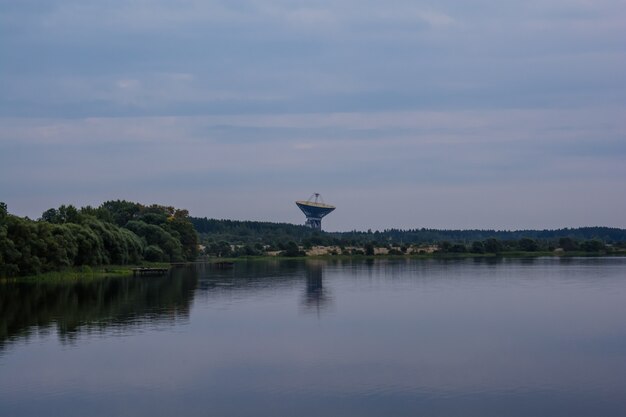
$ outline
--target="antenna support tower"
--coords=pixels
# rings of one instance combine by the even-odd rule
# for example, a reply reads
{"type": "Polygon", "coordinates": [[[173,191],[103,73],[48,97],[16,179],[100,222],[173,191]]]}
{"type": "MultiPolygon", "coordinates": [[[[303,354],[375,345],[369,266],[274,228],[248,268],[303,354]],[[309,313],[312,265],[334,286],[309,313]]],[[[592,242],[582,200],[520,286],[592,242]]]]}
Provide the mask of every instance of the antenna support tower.
{"type": "Polygon", "coordinates": [[[328,214],[337,208],[331,205],[325,204],[319,193],[313,193],[306,201],[302,200],[296,201],[296,204],[305,215],[306,217],[306,221],[305,225],[316,230],[321,230],[321,219],[328,214]]]}

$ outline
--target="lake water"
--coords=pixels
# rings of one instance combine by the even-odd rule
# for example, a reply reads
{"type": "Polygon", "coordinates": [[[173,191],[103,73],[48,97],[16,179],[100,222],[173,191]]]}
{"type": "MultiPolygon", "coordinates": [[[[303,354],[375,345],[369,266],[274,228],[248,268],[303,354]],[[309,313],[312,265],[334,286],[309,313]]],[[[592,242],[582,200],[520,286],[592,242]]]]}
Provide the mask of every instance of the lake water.
{"type": "Polygon", "coordinates": [[[416,260],[248,262],[223,271],[204,265],[175,269],[166,277],[114,278],[75,284],[0,284],[0,416],[152,416],[552,416],[626,416],[626,258],[541,258],[537,259],[416,260]]]}

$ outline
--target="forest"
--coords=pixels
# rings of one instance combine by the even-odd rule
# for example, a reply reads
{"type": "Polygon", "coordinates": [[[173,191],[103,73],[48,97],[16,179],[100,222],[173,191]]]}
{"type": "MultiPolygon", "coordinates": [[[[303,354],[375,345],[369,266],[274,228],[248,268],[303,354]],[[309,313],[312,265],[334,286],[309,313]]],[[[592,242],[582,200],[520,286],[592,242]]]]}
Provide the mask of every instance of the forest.
{"type": "Polygon", "coordinates": [[[299,245],[305,249],[315,246],[338,246],[342,254],[346,251],[340,248],[357,247],[356,254],[372,254],[374,247],[384,247],[389,249],[390,253],[399,255],[407,252],[410,246],[429,245],[439,245],[439,253],[480,253],[531,252],[548,252],[560,248],[567,252],[605,252],[612,248],[623,248],[626,243],[626,230],[617,228],[597,227],[568,228],[548,230],[530,230],[508,231],[474,229],[470,230],[414,229],[407,230],[391,229],[376,231],[322,232],[303,226],[283,223],[225,220],[189,217],[198,233],[206,255],[228,257],[263,255],[266,251],[283,251],[284,254],[296,256],[302,255],[295,245],[299,245]]]}
{"type": "Polygon", "coordinates": [[[89,206],[78,208],[71,205],[64,205],[46,210],[39,219],[33,220],[9,214],[5,203],[0,203],[0,277],[7,277],[32,275],[79,266],[118,265],[138,264],[144,261],[157,262],[181,262],[194,260],[198,253],[198,237],[189,218],[188,211],[168,206],[142,204],[120,200],[106,202],[96,208],[89,206]]]}
{"type": "Polygon", "coordinates": [[[326,245],[344,243],[360,244],[370,242],[374,242],[418,244],[430,244],[445,241],[450,241],[471,243],[473,241],[493,238],[505,241],[518,240],[524,238],[543,240],[557,240],[564,237],[580,240],[598,239],[608,243],[626,242],[626,229],[603,227],[588,227],[536,230],[518,230],[514,231],[481,229],[453,230],[424,228],[416,229],[386,229],[382,231],[364,231],[330,232],[316,231],[305,226],[293,224],[251,221],[224,220],[190,217],[190,221],[201,236],[208,236],[214,239],[226,240],[235,244],[247,244],[261,242],[268,244],[274,241],[285,241],[292,240],[303,243],[309,240],[319,241],[326,245]]]}
{"type": "Polygon", "coordinates": [[[386,253],[393,255],[421,253],[420,245],[437,245],[437,253],[468,253],[549,252],[560,250],[565,252],[622,253],[626,248],[626,230],[617,228],[591,227],[545,230],[500,231],[496,230],[446,230],[428,229],[333,232],[317,231],[304,226],[283,223],[225,220],[191,217],[187,210],[155,204],[148,205],[122,200],[106,201],[97,207],[88,206],[80,208],[69,205],[48,209],[36,220],[10,214],[5,203],[0,202],[0,277],[26,276],[84,266],[117,265],[136,265],[145,262],[186,262],[195,260],[198,256],[215,257],[265,256],[269,251],[287,256],[304,256],[304,250],[317,246],[337,247],[337,254],[374,255],[376,248],[386,248],[386,253]]]}

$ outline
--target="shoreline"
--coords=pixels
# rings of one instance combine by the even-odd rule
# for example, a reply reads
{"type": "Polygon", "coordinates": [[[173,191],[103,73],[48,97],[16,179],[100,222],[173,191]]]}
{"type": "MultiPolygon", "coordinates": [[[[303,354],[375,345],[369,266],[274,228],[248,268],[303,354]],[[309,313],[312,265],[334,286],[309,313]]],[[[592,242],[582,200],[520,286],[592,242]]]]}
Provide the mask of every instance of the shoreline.
{"type": "Polygon", "coordinates": [[[133,275],[132,268],[143,267],[171,267],[171,263],[147,263],[138,265],[112,265],[84,266],[71,267],[58,271],[50,271],[39,274],[32,275],[0,278],[0,284],[12,282],[30,282],[53,283],[58,282],[62,283],[74,281],[78,282],[85,281],[116,277],[125,277],[133,275]]]}
{"type": "Polygon", "coordinates": [[[133,268],[142,267],[169,268],[200,264],[218,264],[226,262],[235,264],[247,262],[322,260],[377,260],[398,259],[431,260],[478,259],[503,259],[510,258],[515,259],[548,257],[555,258],[570,258],[583,257],[588,258],[611,257],[626,257],[626,252],[601,253],[576,251],[574,252],[526,252],[478,253],[440,253],[397,255],[332,255],[328,254],[290,257],[286,256],[245,256],[230,258],[211,258],[182,263],[153,263],[137,265],[103,265],[91,267],[87,266],[74,267],[58,271],[51,271],[40,274],[20,277],[10,277],[0,278],[0,283],[22,282],[43,283],[64,283],[74,281],[78,282],[117,277],[133,277],[133,268]]]}
{"type": "Polygon", "coordinates": [[[392,255],[388,254],[372,255],[359,255],[341,254],[335,255],[327,254],[321,255],[291,256],[270,256],[266,255],[254,256],[226,257],[221,258],[213,257],[203,260],[199,260],[189,263],[204,263],[237,262],[253,260],[295,260],[318,259],[453,259],[476,258],[488,258],[492,259],[503,258],[531,258],[548,257],[561,258],[584,257],[626,257],[626,251],[621,251],[612,253],[598,252],[585,252],[581,251],[561,252],[556,253],[547,251],[535,252],[530,252],[516,251],[514,252],[488,253],[436,253],[392,255]]]}

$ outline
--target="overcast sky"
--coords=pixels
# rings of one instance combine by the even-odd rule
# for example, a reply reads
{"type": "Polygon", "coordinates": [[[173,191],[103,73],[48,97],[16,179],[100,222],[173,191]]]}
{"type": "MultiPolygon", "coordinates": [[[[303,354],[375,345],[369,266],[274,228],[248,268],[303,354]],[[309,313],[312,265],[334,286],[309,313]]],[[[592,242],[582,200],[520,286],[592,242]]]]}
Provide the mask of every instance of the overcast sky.
{"type": "Polygon", "coordinates": [[[38,218],[45,209],[63,204],[94,205],[117,198],[185,207],[195,216],[304,223],[304,217],[293,202],[318,192],[338,209],[324,220],[325,230],[433,227],[442,228],[549,228],[600,225],[626,227],[626,3],[622,0],[441,0],[437,1],[297,0],[0,0],[0,197],[14,214],[38,218]]]}

